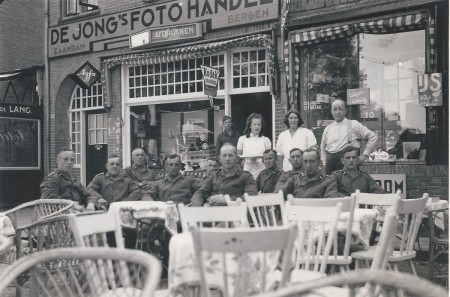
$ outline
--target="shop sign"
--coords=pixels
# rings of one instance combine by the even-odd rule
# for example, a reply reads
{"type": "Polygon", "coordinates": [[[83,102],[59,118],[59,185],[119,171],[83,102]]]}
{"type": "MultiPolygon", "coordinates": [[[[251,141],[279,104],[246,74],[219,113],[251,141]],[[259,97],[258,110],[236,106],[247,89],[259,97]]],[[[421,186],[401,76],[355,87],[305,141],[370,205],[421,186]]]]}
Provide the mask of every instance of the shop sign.
{"type": "Polygon", "coordinates": [[[166,27],[208,21],[211,25],[211,30],[235,26],[245,26],[255,23],[278,19],[278,1],[272,0],[181,0],[146,6],[140,8],[102,16],[91,19],[79,21],[49,28],[49,58],[92,51],[92,43],[120,37],[126,37],[151,28],[166,27]]]}
{"type": "Polygon", "coordinates": [[[433,106],[443,106],[442,87],[442,73],[433,73],[431,74],[424,74],[418,75],[418,86],[419,102],[420,106],[424,107],[433,106]]]}
{"type": "Polygon", "coordinates": [[[406,175],[404,174],[371,174],[371,176],[375,181],[380,186],[384,189],[386,193],[393,194],[394,194],[399,190],[400,190],[402,194],[401,195],[402,198],[406,198],[406,175]]]}
{"type": "Polygon", "coordinates": [[[2,103],[0,103],[0,117],[7,116],[14,116],[20,118],[41,118],[42,116],[42,107],[40,106],[30,106],[14,104],[2,103]]]}
{"type": "Polygon", "coordinates": [[[205,95],[215,97],[217,94],[218,81],[220,73],[220,70],[218,69],[206,66],[201,66],[201,68],[203,76],[203,85],[204,93],[205,95]]]}
{"type": "Polygon", "coordinates": [[[347,105],[366,105],[370,103],[370,89],[368,88],[359,88],[357,89],[347,89],[347,105]]]}
{"type": "Polygon", "coordinates": [[[141,47],[141,46],[157,44],[166,43],[182,40],[185,41],[188,39],[193,39],[202,37],[202,26],[200,22],[195,24],[190,24],[178,26],[167,27],[147,30],[130,36],[130,48],[141,47]]]}
{"type": "Polygon", "coordinates": [[[87,62],[82,66],[74,73],[71,76],[74,81],[83,88],[88,89],[100,78],[100,72],[93,66],[88,62],[87,62]]]}

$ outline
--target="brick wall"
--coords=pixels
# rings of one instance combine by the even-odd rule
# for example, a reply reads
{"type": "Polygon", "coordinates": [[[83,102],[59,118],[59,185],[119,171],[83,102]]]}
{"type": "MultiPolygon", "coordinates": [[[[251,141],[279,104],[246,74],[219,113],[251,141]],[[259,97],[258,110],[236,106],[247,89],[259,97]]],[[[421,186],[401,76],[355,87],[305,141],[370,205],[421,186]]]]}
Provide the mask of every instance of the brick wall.
{"type": "Polygon", "coordinates": [[[369,165],[364,165],[362,169],[364,171],[371,174],[406,174],[406,186],[407,190],[406,197],[411,198],[416,198],[421,197],[423,193],[427,193],[431,196],[439,196],[443,199],[448,200],[449,196],[448,169],[448,165],[436,165],[432,166],[420,165],[369,165]]]}
{"type": "Polygon", "coordinates": [[[0,6],[0,73],[18,69],[28,68],[35,65],[44,65],[44,0],[31,1],[27,0],[4,0],[0,6]]]}

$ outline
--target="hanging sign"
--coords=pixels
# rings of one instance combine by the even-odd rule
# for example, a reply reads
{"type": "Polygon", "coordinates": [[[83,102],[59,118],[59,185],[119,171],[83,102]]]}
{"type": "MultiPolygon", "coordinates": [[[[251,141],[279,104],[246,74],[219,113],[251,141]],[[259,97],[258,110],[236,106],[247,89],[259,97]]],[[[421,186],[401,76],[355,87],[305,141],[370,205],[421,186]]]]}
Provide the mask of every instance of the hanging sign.
{"type": "Polygon", "coordinates": [[[365,105],[370,103],[370,89],[368,88],[359,88],[357,89],[347,89],[347,105],[365,105]]]}
{"type": "Polygon", "coordinates": [[[93,66],[88,62],[87,62],[82,66],[74,73],[71,76],[74,81],[83,88],[88,89],[100,78],[100,72],[93,66]]]}
{"type": "Polygon", "coordinates": [[[418,75],[418,86],[419,102],[420,106],[424,107],[433,106],[443,106],[442,87],[442,73],[433,73],[431,74],[424,74],[418,75]]]}
{"type": "Polygon", "coordinates": [[[220,70],[218,69],[207,66],[201,66],[201,68],[203,76],[203,85],[204,93],[205,95],[214,97],[217,96],[218,78],[219,80],[220,70]]]}

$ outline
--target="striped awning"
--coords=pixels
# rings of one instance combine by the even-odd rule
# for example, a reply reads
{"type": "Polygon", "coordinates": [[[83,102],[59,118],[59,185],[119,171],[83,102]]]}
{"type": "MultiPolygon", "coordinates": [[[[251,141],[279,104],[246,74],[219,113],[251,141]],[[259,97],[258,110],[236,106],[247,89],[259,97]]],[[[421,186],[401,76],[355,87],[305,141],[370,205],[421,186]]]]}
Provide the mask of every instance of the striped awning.
{"type": "Polygon", "coordinates": [[[435,61],[436,57],[434,19],[425,12],[420,12],[411,14],[387,18],[373,21],[361,22],[317,30],[305,31],[296,31],[290,32],[287,40],[284,45],[284,56],[287,78],[288,96],[292,96],[289,101],[293,103],[297,97],[299,82],[299,58],[297,52],[298,48],[304,46],[326,42],[351,36],[359,33],[380,34],[387,34],[391,33],[427,29],[429,41],[431,46],[429,63],[431,72],[435,69],[435,61]]]}
{"type": "Polygon", "coordinates": [[[193,45],[189,46],[170,49],[155,50],[143,53],[128,54],[115,57],[104,60],[102,64],[101,78],[103,90],[104,106],[109,106],[109,100],[108,96],[111,92],[110,71],[111,69],[121,65],[137,66],[138,65],[148,65],[161,63],[174,62],[189,59],[204,57],[229,49],[243,47],[264,47],[266,50],[266,60],[268,61],[270,80],[270,89],[273,94],[275,84],[274,83],[275,74],[274,73],[274,49],[272,40],[270,35],[258,34],[224,41],[193,45]]]}

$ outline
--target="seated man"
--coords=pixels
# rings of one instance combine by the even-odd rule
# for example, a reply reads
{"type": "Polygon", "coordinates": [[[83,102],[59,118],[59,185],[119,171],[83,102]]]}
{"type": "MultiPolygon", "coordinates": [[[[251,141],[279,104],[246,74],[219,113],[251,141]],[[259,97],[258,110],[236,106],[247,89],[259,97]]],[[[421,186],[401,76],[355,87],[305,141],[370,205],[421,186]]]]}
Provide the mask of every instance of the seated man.
{"type": "Polygon", "coordinates": [[[256,183],[251,173],[242,170],[236,161],[238,160],[236,147],[230,144],[225,144],[221,147],[220,156],[222,167],[213,172],[211,176],[199,190],[197,190],[192,198],[192,206],[202,206],[207,202],[213,206],[227,205],[224,196],[226,194],[230,195],[231,199],[235,201],[238,197],[242,197],[244,193],[248,193],[250,195],[257,195],[256,183]]]}
{"type": "Polygon", "coordinates": [[[290,150],[289,161],[294,169],[291,170],[283,173],[279,178],[277,183],[276,184],[274,192],[279,192],[287,181],[290,178],[294,176],[298,175],[302,173],[302,159],[303,151],[298,148],[294,148],[290,150]]]}
{"type": "Polygon", "coordinates": [[[374,180],[370,175],[358,169],[359,161],[359,149],[355,147],[349,146],[342,151],[341,161],[344,166],[342,170],[338,170],[333,172],[330,176],[331,179],[336,182],[338,192],[345,196],[349,196],[353,193],[358,189],[364,193],[386,193],[374,180]]]}
{"type": "Polygon", "coordinates": [[[147,162],[146,160],[147,156],[143,148],[135,148],[132,152],[132,158],[133,162],[132,166],[126,167],[123,171],[123,175],[128,178],[132,180],[141,188],[142,196],[142,200],[148,201],[152,199],[148,192],[150,190],[152,181],[155,181],[155,173],[153,169],[148,168],[147,162]]]}
{"type": "Polygon", "coordinates": [[[304,151],[302,160],[304,173],[291,177],[282,188],[284,194],[286,199],[287,194],[291,194],[296,198],[323,198],[342,197],[342,194],[338,193],[337,189],[336,182],[327,176],[322,176],[322,172],[319,165],[320,161],[320,155],[318,151],[314,149],[308,149],[304,151]]]}
{"type": "Polygon", "coordinates": [[[258,193],[272,193],[275,191],[275,187],[280,177],[284,172],[283,170],[278,167],[277,152],[272,149],[268,149],[263,154],[263,162],[266,168],[262,171],[260,173],[257,177],[256,181],[257,189],[258,193]]]}
{"type": "Polygon", "coordinates": [[[153,200],[166,201],[172,201],[176,204],[180,203],[189,204],[192,196],[196,189],[193,178],[188,176],[183,176],[180,172],[181,168],[182,168],[180,155],[172,154],[167,156],[164,162],[165,166],[165,174],[164,178],[152,183],[152,185],[148,193],[153,200]]]}
{"type": "Polygon", "coordinates": [[[40,186],[41,195],[41,199],[67,199],[75,202],[74,209],[78,211],[83,211],[87,203],[89,196],[89,194],[84,186],[74,177],[70,174],[75,162],[75,155],[73,151],[69,150],[62,150],[57,156],[56,160],[57,166],[57,170],[53,171],[46,177],[45,177],[40,186]]]}
{"type": "Polygon", "coordinates": [[[89,184],[87,190],[90,195],[90,198],[88,202],[87,210],[95,210],[95,207],[100,208],[107,208],[110,203],[118,201],[126,201],[124,200],[132,201],[141,199],[141,192],[139,186],[130,179],[121,175],[122,164],[118,155],[112,155],[108,157],[106,165],[107,173],[103,173],[97,174],[89,184]]]}

